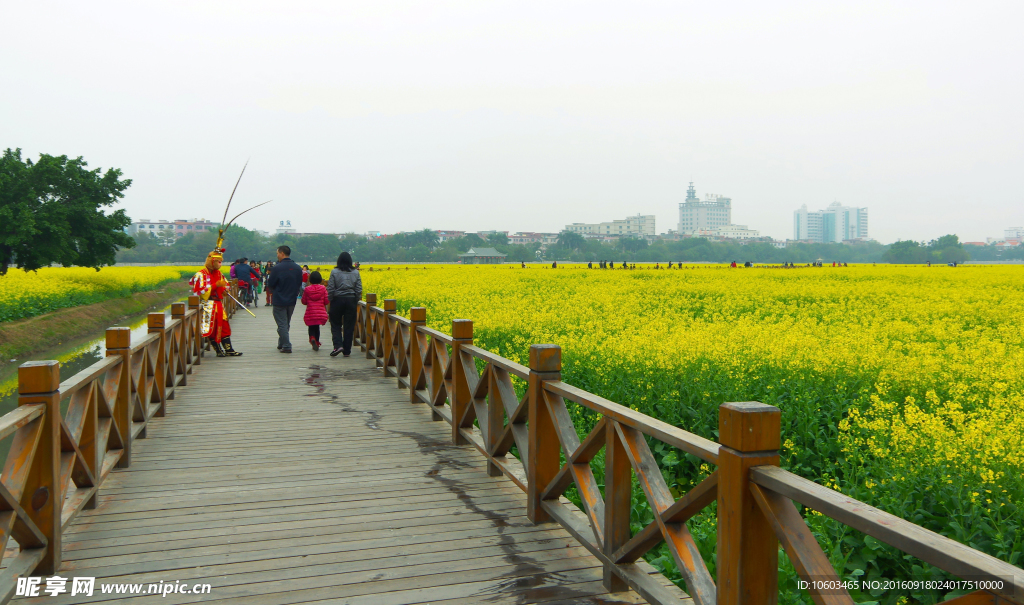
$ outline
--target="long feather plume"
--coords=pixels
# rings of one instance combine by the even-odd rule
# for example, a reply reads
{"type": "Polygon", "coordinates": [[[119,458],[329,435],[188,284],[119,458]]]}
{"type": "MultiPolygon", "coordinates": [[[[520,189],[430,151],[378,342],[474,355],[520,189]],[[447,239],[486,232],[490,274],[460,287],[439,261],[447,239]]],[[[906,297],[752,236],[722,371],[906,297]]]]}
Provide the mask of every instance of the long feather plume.
{"type": "Polygon", "coordinates": [[[257,205],[250,208],[240,213],[227,222],[225,226],[225,230],[229,226],[234,223],[237,218],[250,211],[263,205],[269,204],[272,200],[267,201],[257,205]]]}
{"type": "Polygon", "coordinates": [[[247,166],[249,160],[248,158],[241,172],[229,198],[229,200],[224,213],[221,224],[223,227],[226,223],[224,221],[226,218],[234,195],[247,166]]]}

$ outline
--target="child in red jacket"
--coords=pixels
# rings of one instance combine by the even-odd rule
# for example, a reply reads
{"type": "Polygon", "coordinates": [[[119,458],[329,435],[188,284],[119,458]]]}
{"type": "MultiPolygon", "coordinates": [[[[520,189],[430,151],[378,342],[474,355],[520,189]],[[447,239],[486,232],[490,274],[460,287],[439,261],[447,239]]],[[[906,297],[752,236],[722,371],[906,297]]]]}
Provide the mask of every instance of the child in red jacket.
{"type": "Polygon", "coordinates": [[[304,315],[304,323],[308,326],[309,340],[314,351],[318,351],[320,347],[320,327],[328,322],[328,299],[326,287],[322,283],[323,279],[319,271],[314,271],[309,274],[308,281],[309,285],[303,290],[301,301],[306,307],[304,315]]]}

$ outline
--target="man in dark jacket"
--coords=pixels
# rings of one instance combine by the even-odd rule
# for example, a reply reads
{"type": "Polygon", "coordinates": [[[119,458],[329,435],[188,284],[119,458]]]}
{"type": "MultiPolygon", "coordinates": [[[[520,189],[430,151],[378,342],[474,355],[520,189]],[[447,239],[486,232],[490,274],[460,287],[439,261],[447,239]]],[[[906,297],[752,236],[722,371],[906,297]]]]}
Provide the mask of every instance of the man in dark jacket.
{"type": "Polygon", "coordinates": [[[296,263],[290,259],[290,246],[282,245],[277,250],[278,263],[272,268],[266,285],[267,289],[272,295],[273,315],[277,324],[279,338],[278,350],[284,353],[292,353],[292,347],[289,337],[290,322],[302,282],[302,268],[296,263]]]}

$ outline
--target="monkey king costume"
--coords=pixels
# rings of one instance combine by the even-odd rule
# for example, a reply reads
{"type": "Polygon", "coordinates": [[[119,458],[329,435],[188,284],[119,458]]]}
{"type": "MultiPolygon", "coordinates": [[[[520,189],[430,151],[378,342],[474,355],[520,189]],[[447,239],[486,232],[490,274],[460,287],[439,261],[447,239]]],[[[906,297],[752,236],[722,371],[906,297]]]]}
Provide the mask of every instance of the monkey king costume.
{"type": "Polygon", "coordinates": [[[204,268],[193,276],[189,282],[194,293],[201,297],[201,323],[204,337],[208,338],[218,357],[240,356],[243,354],[234,350],[230,338],[231,332],[226,312],[222,301],[229,287],[229,283],[218,268],[214,268],[215,261],[222,261],[225,250],[219,246],[208,255],[204,268]]]}

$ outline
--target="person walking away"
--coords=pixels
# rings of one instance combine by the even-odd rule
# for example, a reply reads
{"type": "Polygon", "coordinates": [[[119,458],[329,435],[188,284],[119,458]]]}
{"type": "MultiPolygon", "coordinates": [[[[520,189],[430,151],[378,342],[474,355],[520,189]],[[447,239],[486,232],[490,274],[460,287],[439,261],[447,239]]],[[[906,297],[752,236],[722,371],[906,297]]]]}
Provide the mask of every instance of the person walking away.
{"type": "Polygon", "coordinates": [[[264,278],[257,261],[251,261],[250,266],[253,271],[254,299],[254,306],[258,308],[258,298],[261,293],[262,295],[263,287],[263,280],[264,278]]]}
{"type": "Polygon", "coordinates": [[[322,283],[323,279],[319,271],[312,271],[308,277],[309,283],[303,291],[301,301],[306,307],[304,314],[304,322],[308,329],[310,343],[314,351],[318,351],[321,345],[320,340],[320,327],[328,322],[328,300],[327,289],[322,283]]]}
{"type": "Polygon", "coordinates": [[[362,295],[362,285],[359,271],[353,267],[351,255],[346,251],[339,254],[336,267],[332,269],[326,289],[330,303],[329,315],[333,349],[330,356],[336,356],[340,353],[346,357],[350,355],[358,305],[362,295]]]}
{"type": "Polygon", "coordinates": [[[310,273],[310,269],[309,269],[308,265],[302,265],[302,283],[299,294],[301,298],[302,293],[307,286],[310,273]]]}
{"type": "Polygon", "coordinates": [[[233,269],[234,275],[238,282],[240,288],[244,290],[242,301],[247,308],[251,300],[254,300],[253,296],[254,286],[253,282],[254,276],[252,269],[243,258],[233,269]]]}
{"type": "Polygon", "coordinates": [[[271,270],[267,285],[268,292],[272,295],[273,316],[277,325],[278,337],[278,350],[283,353],[292,353],[292,345],[289,338],[290,322],[297,300],[302,281],[302,268],[290,258],[291,249],[288,245],[278,246],[277,253],[278,261],[271,270]]]}

